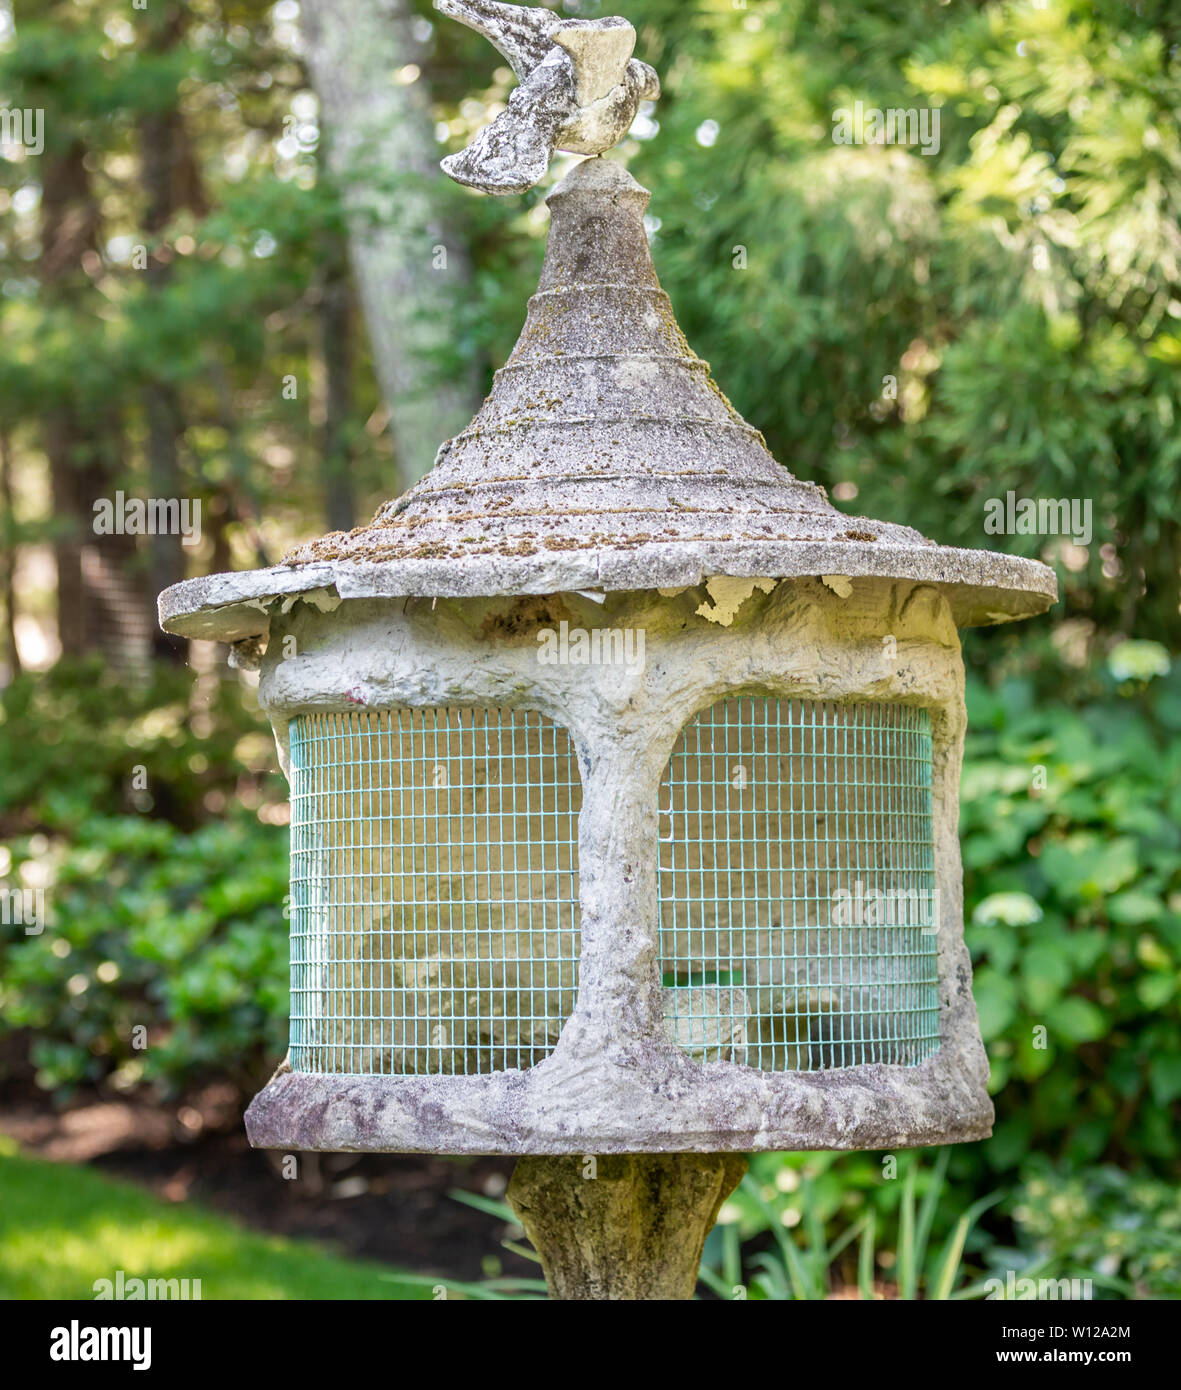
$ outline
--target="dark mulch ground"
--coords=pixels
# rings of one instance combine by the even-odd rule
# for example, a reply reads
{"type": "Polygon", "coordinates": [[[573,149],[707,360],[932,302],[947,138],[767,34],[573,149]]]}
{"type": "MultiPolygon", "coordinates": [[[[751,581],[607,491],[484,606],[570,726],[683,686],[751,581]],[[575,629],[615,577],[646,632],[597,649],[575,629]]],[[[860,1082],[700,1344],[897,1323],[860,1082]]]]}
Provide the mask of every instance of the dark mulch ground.
{"type": "Polygon", "coordinates": [[[54,1161],[87,1163],[100,1170],[140,1183],[168,1201],[194,1201],[269,1233],[314,1240],[342,1254],[376,1260],[408,1271],[468,1280],[495,1273],[538,1277],[537,1266],[503,1249],[504,1224],[449,1197],[457,1187],[499,1199],[512,1172],[512,1159],[452,1159],[410,1155],[299,1154],[296,1179],[281,1176],[282,1155],[249,1149],[241,1122],[242,1101],[231,1087],[211,1087],[178,1106],[152,1106],[90,1095],[61,1112],[24,1090],[0,1092],[0,1131],[16,1139],[26,1152],[54,1161]]]}

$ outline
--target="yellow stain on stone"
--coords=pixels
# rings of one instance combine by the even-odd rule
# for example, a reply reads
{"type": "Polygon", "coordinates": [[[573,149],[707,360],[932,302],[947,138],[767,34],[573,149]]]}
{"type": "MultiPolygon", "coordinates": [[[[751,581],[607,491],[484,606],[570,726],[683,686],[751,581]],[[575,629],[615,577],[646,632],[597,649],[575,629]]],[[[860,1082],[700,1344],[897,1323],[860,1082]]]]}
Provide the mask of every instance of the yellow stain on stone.
{"type": "Polygon", "coordinates": [[[756,589],[769,594],[778,581],[768,578],[757,578],[751,579],[717,575],[706,580],[706,591],[713,604],[703,603],[696,610],[697,615],[724,626],[730,626],[742,605],[752,596],[756,589]]]}

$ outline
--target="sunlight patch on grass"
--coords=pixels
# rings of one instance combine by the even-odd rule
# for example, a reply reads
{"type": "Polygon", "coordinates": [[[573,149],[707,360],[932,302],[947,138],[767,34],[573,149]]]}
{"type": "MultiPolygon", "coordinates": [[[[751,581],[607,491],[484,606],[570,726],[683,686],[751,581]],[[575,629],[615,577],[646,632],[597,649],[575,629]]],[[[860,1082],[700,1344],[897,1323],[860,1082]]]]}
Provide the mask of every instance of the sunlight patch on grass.
{"type": "Polygon", "coordinates": [[[204,1299],[262,1300],[283,1299],[429,1299],[430,1289],[406,1283],[379,1265],[343,1260],[300,1242],[247,1232],[224,1218],[190,1206],[168,1204],[137,1188],[74,1165],[55,1164],[17,1155],[11,1142],[0,1143],[0,1299],[92,1298],[95,1280],[112,1278],[121,1269],[127,1278],[200,1280],[204,1299]]]}

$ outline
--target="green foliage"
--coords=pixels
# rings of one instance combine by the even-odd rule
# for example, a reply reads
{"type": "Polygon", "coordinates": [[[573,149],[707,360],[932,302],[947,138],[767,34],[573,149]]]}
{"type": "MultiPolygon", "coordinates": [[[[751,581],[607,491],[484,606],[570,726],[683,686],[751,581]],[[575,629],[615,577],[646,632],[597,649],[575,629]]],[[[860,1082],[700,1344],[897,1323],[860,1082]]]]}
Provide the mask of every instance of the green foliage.
{"type": "Polygon", "coordinates": [[[969,690],[970,731],[960,799],[968,938],[975,965],[974,988],[999,1111],[995,1135],[982,1149],[992,1172],[1011,1173],[1030,1151],[1086,1162],[1138,1158],[1176,1175],[1181,1161],[1175,1110],[1181,1090],[1181,684],[1175,673],[1151,683],[1119,679],[1121,667],[1100,700],[1077,710],[1035,699],[1029,681],[1011,680],[992,692],[974,683],[969,690]]]}
{"type": "MultiPolygon", "coordinates": [[[[285,1049],[287,1006],[286,835],[239,810],[224,820],[185,834],[166,822],[135,816],[92,818],[40,862],[54,865],[47,891],[49,923],[43,933],[9,941],[3,950],[2,1031],[26,1030],[37,1085],[66,1101],[80,1084],[107,1085],[126,1093],[141,1083],[174,1092],[208,1079],[229,1078],[245,1090],[258,1083],[285,1049]]],[[[24,860],[18,852],[12,870],[19,876],[24,860]]]]}
{"type": "Polygon", "coordinates": [[[64,1101],[81,1084],[109,1084],[127,1092],[141,1082],[176,1090],[209,1078],[229,1077],[247,1088],[284,1052],[287,1004],[286,833],[278,824],[286,788],[274,769],[274,748],[237,681],[194,680],[193,671],[157,668],[149,682],[121,682],[97,663],[60,664],[49,673],[23,676],[0,697],[0,877],[7,886],[43,889],[48,921],[40,935],[10,924],[0,945],[0,1030],[24,1032],[38,1085],[64,1101]]]}
{"type": "MultiPolygon", "coordinates": [[[[318,122],[294,115],[293,104],[311,100],[304,69],[262,0],[228,0],[135,13],[104,0],[17,7],[15,40],[0,47],[0,106],[46,110],[44,155],[0,161],[0,315],[5,337],[5,371],[0,376],[0,414],[22,473],[37,471],[44,423],[70,411],[120,463],[109,485],[150,495],[145,392],[163,386],[172,393],[180,432],[176,492],[204,502],[207,539],[197,553],[208,568],[211,536],[220,529],[238,563],[269,562],[288,540],[312,530],[323,499],[316,393],[323,373],[316,315],[338,261],[342,219],[339,192],[318,175],[318,122]],[[94,248],[81,261],[47,267],[39,261],[39,205],[53,166],[79,149],[86,155],[75,193],[79,218],[93,217],[94,248]],[[173,122],[174,211],[164,226],[153,227],[141,158],[153,139],[151,121],[173,122]],[[185,12],[174,42],[153,42],[179,11],[185,12]]],[[[358,323],[355,377],[340,434],[349,438],[351,478],[364,508],[378,494],[392,454],[388,439],[364,427],[378,401],[358,323]]],[[[37,523],[44,531],[71,526],[73,517],[39,506],[37,523]]]]}
{"type": "Polygon", "coordinates": [[[992,1275],[1014,1268],[1018,1278],[1092,1279],[1095,1297],[1181,1298],[1181,1196],[1176,1185],[1131,1174],[1109,1164],[1077,1170],[1037,1160],[1029,1163],[1024,1182],[1009,1204],[1020,1251],[996,1247],[988,1252],[992,1275]]]}
{"type": "Polygon", "coordinates": [[[198,679],[190,669],[156,663],[142,679],[123,679],[97,659],[60,663],[49,671],[24,674],[0,691],[0,835],[81,831],[96,809],[107,815],[136,811],[189,829],[226,805],[230,796],[252,807],[285,800],[285,786],[275,769],[273,746],[250,688],[223,670],[198,679]]]}
{"type": "Polygon", "coordinates": [[[1027,1160],[1014,1186],[971,1199],[971,1186],[948,1182],[950,1150],[897,1155],[895,1176],[886,1180],[883,1155],[754,1155],[750,1172],[726,1206],[707,1244],[701,1274],[703,1284],[721,1298],[816,1299],[855,1292],[859,1298],[1001,1299],[1021,1279],[1090,1281],[1095,1298],[1176,1298],[1181,1290],[1181,1201],[1175,1184],[1132,1174],[1112,1166],[1056,1167],[1043,1157],[1027,1160]]]}
{"type": "MultiPolygon", "coordinates": [[[[1039,554],[1057,565],[1069,613],[1128,636],[1137,622],[1176,648],[1181,537],[1173,517],[1181,450],[1178,316],[1181,312],[1181,145],[1174,113],[1181,103],[1177,32],[1165,6],[1059,0],[952,7],[939,3],[808,6],[789,0],[630,0],[641,54],[661,71],[663,93],[650,125],[626,145],[632,171],[653,193],[653,256],[691,344],[715,365],[721,386],[791,470],[833,488],[849,510],[913,524],[941,541],[1039,554]],[[984,503],[1013,489],[1018,496],[1090,499],[1095,536],[1080,556],[1053,538],[985,534],[984,503]],[[938,111],[940,149],[833,143],[833,113],[860,100],[868,107],[938,111]]],[[[522,220],[516,207],[498,210],[506,237],[543,231],[544,219],[522,220]]],[[[502,361],[520,322],[490,297],[483,308],[500,319],[502,361]]],[[[1001,646],[1030,647],[1018,627],[989,645],[993,661],[1001,646]]],[[[456,144],[472,132],[450,105],[456,144]]],[[[1041,649],[1040,660],[1059,671],[1055,652],[1041,649]]],[[[606,12],[600,3],[581,3],[579,14],[606,12]]],[[[448,48],[479,55],[439,31],[448,48]]],[[[486,100],[504,99],[504,87],[494,81],[486,100]]]]}
{"type": "Polygon", "coordinates": [[[844,1288],[856,1288],[860,1298],[947,1299],[963,1278],[961,1265],[965,1243],[983,1212],[1000,1200],[1000,1194],[985,1196],[958,1214],[950,1211],[946,1181],[949,1150],[938,1150],[929,1173],[922,1171],[918,1155],[909,1152],[896,1160],[896,1172],[885,1181],[883,1165],[819,1155],[792,1162],[778,1155],[754,1155],[750,1171],[725,1206],[707,1244],[701,1272],[702,1281],[719,1297],[782,1300],[820,1300],[844,1288]],[[939,1246],[932,1239],[938,1212],[947,1235],[939,1246]],[[765,1234],[771,1237],[769,1248],[743,1248],[765,1234]]]}

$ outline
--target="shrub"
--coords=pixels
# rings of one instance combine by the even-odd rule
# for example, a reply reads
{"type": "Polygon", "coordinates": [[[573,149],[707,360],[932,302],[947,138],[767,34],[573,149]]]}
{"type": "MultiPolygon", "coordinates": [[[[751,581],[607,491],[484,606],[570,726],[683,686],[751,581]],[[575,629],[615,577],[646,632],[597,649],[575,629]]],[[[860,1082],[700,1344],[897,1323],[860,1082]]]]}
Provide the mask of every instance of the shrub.
{"type": "Polygon", "coordinates": [[[1150,685],[1112,678],[1106,695],[1079,710],[1034,700],[1028,683],[1010,680],[995,692],[969,687],[970,733],[961,794],[967,936],[975,962],[975,992],[999,1110],[995,1135],[982,1149],[993,1172],[1012,1171],[1030,1151],[1080,1162],[1146,1160],[1164,1174],[1178,1172],[1179,1134],[1169,1115],[1181,1094],[1181,829],[1181,685],[1175,673],[1150,685]]]}
{"type": "Polygon", "coordinates": [[[127,1092],[143,1081],[174,1092],[204,1080],[227,1078],[249,1088],[284,1049],[287,1006],[286,851],[286,833],[240,810],[225,820],[186,834],[167,823],[129,815],[86,821],[72,841],[54,846],[49,921],[41,935],[27,936],[6,948],[1,993],[3,1030],[26,1030],[37,1084],[64,1100],[81,1084],[107,1084],[127,1092]]]}

